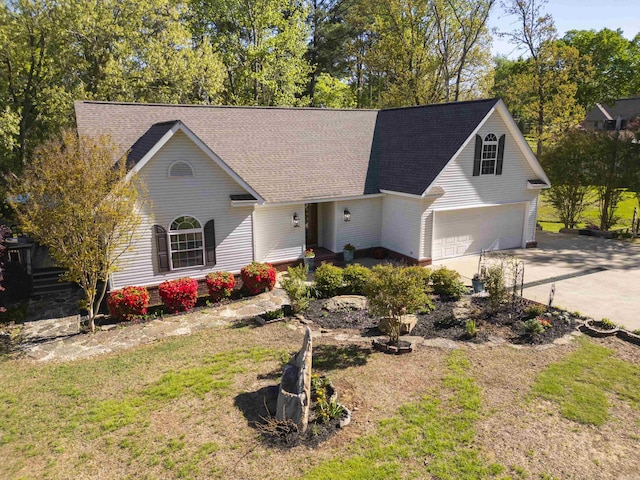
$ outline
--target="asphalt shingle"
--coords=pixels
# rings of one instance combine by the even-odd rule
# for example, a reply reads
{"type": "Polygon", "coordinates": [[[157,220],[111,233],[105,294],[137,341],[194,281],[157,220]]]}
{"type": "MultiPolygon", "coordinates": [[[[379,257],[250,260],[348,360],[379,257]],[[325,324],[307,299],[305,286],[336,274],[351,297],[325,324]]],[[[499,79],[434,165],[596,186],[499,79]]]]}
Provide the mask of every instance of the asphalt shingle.
{"type": "Polygon", "coordinates": [[[129,151],[128,164],[136,164],[178,120],[187,127],[268,202],[304,201],[308,199],[353,196],[376,193],[381,189],[417,194],[422,193],[498,100],[494,99],[385,110],[346,110],[264,107],[231,107],[188,105],[166,105],[76,101],[75,106],[78,133],[87,136],[108,135],[118,148],[120,157],[129,151]]]}

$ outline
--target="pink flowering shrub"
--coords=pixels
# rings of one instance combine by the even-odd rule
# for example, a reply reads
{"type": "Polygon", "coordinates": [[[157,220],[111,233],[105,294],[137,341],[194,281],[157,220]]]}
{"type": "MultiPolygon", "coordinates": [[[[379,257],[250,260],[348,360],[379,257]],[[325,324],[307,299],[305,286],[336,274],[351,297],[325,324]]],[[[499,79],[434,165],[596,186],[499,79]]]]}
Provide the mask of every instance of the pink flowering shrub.
{"type": "Polygon", "coordinates": [[[229,298],[236,284],[236,281],[233,275],[229,272],[214,272],[206,275],[206,282],[211,300],[215,302],[218,302],[225,298],[229,298]]]}
{"type": "Polygon", "coordinates": [[[197,280],[186,277],[178,279],[165,281],[158,286],[158,291],[163,303],[170,312],[174,313],[191,310],[195,306],[197,299],[198,284],[197,280]]]}
{"type": "Polygon", "coordinates": [[[150,299],[148,291],[146,287],[129,286],[122,289],[110,292],[107,300],[107,304],[111,317],[126,321],[130,321],[141,317],[146,314],[150,299]]]}
{"type": "Polygon", "coordinates": [[[255,295],[265,292],[267,290],[273,290],[276,280],[276,270],[270,263],[264,263],[252,262],[252,263],[241,269],[241,276],[244,285],[250,294],[255,295]]]}

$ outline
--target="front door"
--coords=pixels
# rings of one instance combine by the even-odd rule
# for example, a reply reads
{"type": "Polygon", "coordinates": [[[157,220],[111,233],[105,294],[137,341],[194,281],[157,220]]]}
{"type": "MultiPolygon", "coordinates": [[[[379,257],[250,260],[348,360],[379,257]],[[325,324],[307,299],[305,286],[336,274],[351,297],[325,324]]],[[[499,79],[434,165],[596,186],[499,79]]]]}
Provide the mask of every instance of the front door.
{"type": "Polygon", "coordinates": [[[305,204],[305,240],[307,248],[313,247],[317,247],[318,243],[318,203],[314,203],[310,204],[305,204]]]}

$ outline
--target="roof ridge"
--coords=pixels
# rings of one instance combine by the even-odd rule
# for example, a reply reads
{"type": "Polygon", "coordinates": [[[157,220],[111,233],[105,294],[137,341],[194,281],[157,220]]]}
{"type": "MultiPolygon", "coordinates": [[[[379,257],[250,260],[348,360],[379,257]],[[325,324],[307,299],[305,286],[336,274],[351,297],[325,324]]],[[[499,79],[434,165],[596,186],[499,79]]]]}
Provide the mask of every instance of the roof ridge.
{"type": "Polygon", "coordinates": [[[435,103],[423,105],[419,105],[399,107],[395,107],[378,110],[382,112],[387,111],[400,110],[404,110],[422,108],[440,107],[466,104],[477,103],[494,102],[496,103],[501,99],[497,97],[486,99],[467,100],[459,101],[455,101],[440,103],[435,103]]]}
{"type": "Polygon", "coordinates": [[[75,103],[84,104],[113,105],[147,107],[169,107],[192,108],[223,109],[246,109],[285,110],[304,110],[328,112],[340,111],[353,112],[367,111],[370,112],[378,112],[378,109],[374,109],[354,108],[356,109],[340,108],[308,107],[282,106],[236,105],[222,105],[200,104],[179,104],[157,103],[126,102],[118,101],[79,100],[78,100],[75,103]]]}

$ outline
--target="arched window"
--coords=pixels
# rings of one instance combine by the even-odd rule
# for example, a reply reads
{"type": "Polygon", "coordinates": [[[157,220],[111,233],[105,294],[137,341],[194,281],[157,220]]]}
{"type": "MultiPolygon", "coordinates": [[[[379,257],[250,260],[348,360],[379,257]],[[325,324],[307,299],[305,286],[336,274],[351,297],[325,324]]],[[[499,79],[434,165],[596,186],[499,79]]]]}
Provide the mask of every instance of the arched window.
{"type": "Polygon", "coordinates": [[[473,176],[486,175],[502,175],[504,157],[505,135],[501,135],[499,138],[493,133],[489,133],[483,137],[476,135],[473,171],[473,176]]]}
{"type": "Polygon", "coordinates": [[[175,161],[169,168],[169,177],[194,177],[194,172],[192,166],[188,162],[182,161],[175,161]]]}
{"type": "Polygon", "coordinates": [[[481,174],[484,175],[488,174],[493,175],[495,172],[496,163],[498,147],[498,138],[492,133],[488,133],[483,140],[482,155],[481,174]]]}
{"type": "Polygon", "coordinates": [[[203,231],[202,225],[196,218],[189,216],[182,216],[175,219],[171,224],[169,230],[169,250],[171,262],[171,269],[177,269],[205,265],[203,231]]]}

